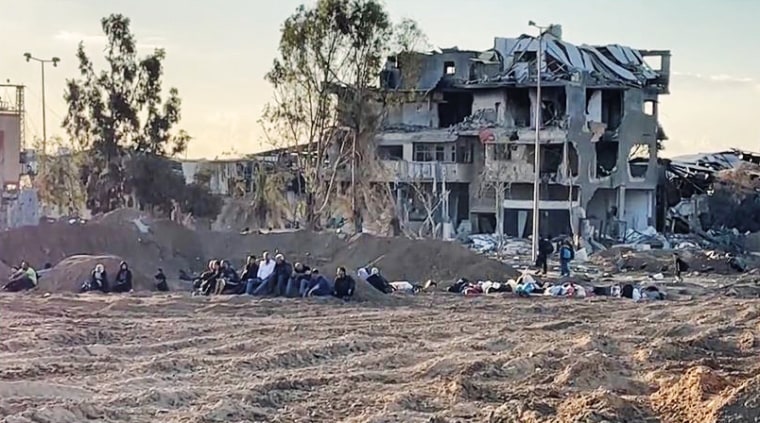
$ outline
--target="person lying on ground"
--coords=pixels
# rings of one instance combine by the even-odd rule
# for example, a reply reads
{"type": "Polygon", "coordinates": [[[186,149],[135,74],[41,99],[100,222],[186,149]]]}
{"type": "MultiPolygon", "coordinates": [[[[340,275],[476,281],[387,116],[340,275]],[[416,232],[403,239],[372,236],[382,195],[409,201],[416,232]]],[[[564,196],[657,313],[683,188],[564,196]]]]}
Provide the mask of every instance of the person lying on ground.
{"type": "Polygon", "coordinates": [[[338,298],[345,300],[349,300],[353,296],[355,288],[355,280],[351,276],[347,275],[345,267],[338,267],[335,281],[334,286],[333,295],[338,298]]]}
{"type": "Polygon", "coordinates": [[[373,267],[368,275],[365,279],[367,282],[380,291],[384,293],[390,293],[394,291],[394,289],[391,285],[388,280],[381,275],[379,268],[373,267]]]}
{"type": "Polygon", "coordinates": [[[319,297],[330,296],[333,292],[331,284],[325,277],[320,274],[317,268],[311,270],[310,274],[308,279],[302,279],[299,292],[302,297],[319,297]]]}
{"type": "Polygon", "coordinates": [[[101,264],[97,264],[91,273],[89,279],[84,282],[80,290],[81,293],[99,291],[106,293],[109,291],[109,283],[107,273],[103,265],[101,264]]]}
{"type": "Polygon", "coordinates": [[[301,282],[305,280],[309,281],[310,277],[311,268],[307,265],[297,262],[293,267],[293,272],[291,276],[288,281],[285,293],[286,297],[293,297],[300,296],[300,292],[301,282]]]}
{"type": "Polygon", "coordinates": [[[167,279],[164,273],[162,268],[158,268],[157,272],[154,276],[156,283],[156,290],[160,292],[168,292],[169,288],[167,283],[167,279]]]}
{"type": "Polygon", "coordinates": [[[38,277],[37,273],[26,261],[22,261],[21,266],[9,277],[9,283],[5,284],[2,289],[3,291],[12,292],[17,292],[34,289],[37,285],[38,281],[38,277]]]}
{"type": "Polygon", "coordinates": [[[116,276],[112,290],[112,292],[117,293],[124,293],[133,291],[132,277],[132,273],[125,261],[120,262],[120,269],[116,276]]]}

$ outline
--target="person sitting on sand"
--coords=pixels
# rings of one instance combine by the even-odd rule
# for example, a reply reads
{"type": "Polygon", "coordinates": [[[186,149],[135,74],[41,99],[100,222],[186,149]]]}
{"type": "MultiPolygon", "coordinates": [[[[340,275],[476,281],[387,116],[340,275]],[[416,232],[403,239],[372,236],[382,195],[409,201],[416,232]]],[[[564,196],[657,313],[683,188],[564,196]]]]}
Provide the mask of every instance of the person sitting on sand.
{"type": "Polygon", "coordinates": [[[311,268],[307,265],[302,264],[304,263],[297,262],[293,268],[293,272],[288,282],[285,294],[288,297],[295,297],[300,294],[301,281],[308,281],[310,278],[311,268]]]}
{"type": "Polygon", "coordinates": [[[237,273],[228,260],[221,260],[220,276],[217,281],[217,284],[215,288],[215,294],[218,295],[226,294],[237,295],[244,293],[245,288],[245,284],[241,282],[237,273]]]}
{"type": "Polygon", "coordinates": [[[333,291],[331,284],[325,277],[320,274],[317,268],[311,270],[310,274],[308,279],[302,279],[299,293],[304,297],[321,297],[330,296],[333,291]]]}
{"type": "Polygon", "coordinates": [[[277,254],[275,257],[275,269],[273,273],[274,279],[274,292],[275,296],[286,296],[288,282],[293,273],[293,266],[288,262],[286,260],[284,254],[277,254]]]}
{"type": "Polygon", "coordinates": [[[198,290],[200,294],[205,295],[209,295],[214,292],[214,290],[216,287],[217,281],[221,276],[221,266],[219,260],[211,260],[209,264],[209,268],[200,276],[199,281],[199,286],[198,290]]]}
{"type": "Polygon", "coordinates": [[[97,264],[91,273],[89,279],[83,283],[80,292],[83,293],[87,292],[100,291],[104,293],[107,293],[109,289],[109,285],[107,273],[103,265],[101,264],[97,264]]]}
{"type": "Polygon", "coordinates": [[[355,280],[351,276],[347,275],[345,267],[338,267],[335,281],[333,291],[333,295],[336,297],[347,301],[353,296],[355,289],[355,280]]]}
{"type": "Polygon", "coordinates": [[[241,281],[246,282],[256,279],[258,275],[259,265],[257,259],[255,255],[249,255],[247,258],[246,263],[241,273],[241,281]]]}
{"type": "Polygon", "coordinates": [[[125,293],[133,291],[132,278],[133,278],[132,273],[125,261],[120,262],[120,269],[116,276],[113,287],[111,291],[115,293],[125,293]]]}
{"type": "Polygon", "coordinates": [[[257,276],[255,280],[249,280],[247,283],[246,293],[250,295],[267,295],[271,293],[273,288],[270,285],[270,280],[276,265],[275,261],[270,259],[269,252],[265,251],[262,255],[262,259],[258,266],[257,276]]]}
{"type": "Polygon", "coordinates": [[[26,261],[22,261],[21,266],[11,275],[7,284],[3,286],[2,290],[8,292],[17,292],[34,289],[37,285],[38,279],[37,273],[26,261]]]}
{"type": "Polygon", "coordinates": [[[156,290],[160,292],[168,292],[169,289],[166,276],[164,273],[162,268],[158,268],[158,272],[153,276],[156,281],[156,290]]]}

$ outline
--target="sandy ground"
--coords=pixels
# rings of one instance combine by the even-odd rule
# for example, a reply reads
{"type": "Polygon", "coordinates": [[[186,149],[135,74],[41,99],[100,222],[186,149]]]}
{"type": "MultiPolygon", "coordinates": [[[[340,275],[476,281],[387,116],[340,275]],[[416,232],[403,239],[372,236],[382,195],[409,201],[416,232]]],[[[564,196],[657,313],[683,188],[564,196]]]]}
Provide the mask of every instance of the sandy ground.
{"type": "Polygon", "coordinates": [[[760,416],[759,349],[760,312],[755,301],[714,295],[688,300],[640,304],[618,299],[521,299],[503,296],[468,298],[435,292],[382,307],[321,301],[189,297],[183,294],[119,296],[56,294],[0,295],[0,416],[7,422],[396,422],[754,422],[760,416]]]}

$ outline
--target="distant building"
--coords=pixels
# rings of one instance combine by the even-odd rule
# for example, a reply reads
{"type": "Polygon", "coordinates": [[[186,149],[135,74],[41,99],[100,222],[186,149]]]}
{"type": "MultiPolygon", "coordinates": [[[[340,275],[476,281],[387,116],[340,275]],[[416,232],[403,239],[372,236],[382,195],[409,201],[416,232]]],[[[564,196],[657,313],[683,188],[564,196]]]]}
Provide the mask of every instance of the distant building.
{"type": "Polygon", "coordinates": [[[404,54],[390,59],[381,75],[381,85],[396,92],[395,101],[388,112],[383,131],[378,137],[378,154],[389,172],[378,176],[379,182],[392,183],[409,221],[424,219],[408,187],[412,182],[446,197],[436,212],[436,222],[450,223],[455,228],[468,221],[475,232],[499,232],[522,237],[531,235],[534,169],[535,105],[540,101],[539,134],[541,145],[540,233],[551,236],[568,233],[587,219],[599,230],[643,229],[655,223],[655,196],[658,178],[657,144],[666,137],[658,121],[659,96],[669,93],[670,52],[641,50],[617,45],[577,46],[562,40],[560,27],[554,26],[543,37],[543,66],[541,74],[541,99],[537,98],[537,38],[525,35],[514,38],[495,38],[492,49],[484,51],[443,50],[439,52],[404,54]],[[503,182],[503,199],[497,207],[495,194],[484,195],[483,185],[503,182]],[[503,228],[496,228],[496,213],[502,213],[503,228]],[[653,68],[644,61],[660,62],[653,68]]]}

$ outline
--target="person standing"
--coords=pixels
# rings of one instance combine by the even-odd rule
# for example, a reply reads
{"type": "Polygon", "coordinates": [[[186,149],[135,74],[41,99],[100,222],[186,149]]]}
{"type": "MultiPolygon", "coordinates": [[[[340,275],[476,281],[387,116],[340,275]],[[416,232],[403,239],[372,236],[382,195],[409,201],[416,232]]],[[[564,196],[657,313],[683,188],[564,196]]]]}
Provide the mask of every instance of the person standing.
{"type": "Polygon", "coordinates": [[[574,257],[574,250],[571,244],[568,240],[564,240],[559,249],[560,261],[560,272],[561,276],[570,276],[570,270],[569,265],[571,261],[574,257]]]}
{"type": "Polygon", "coordinates": [[[683,282],[682,273],[683,272],[687,271],[689,267],[688,263],[683,260],[678,253],[673,253],[674,262],[674,266],[675,282],[683,282]]]}
{"type": "Polygon", "coordinates": [[[539,240],[538,250],[538,254],[536,260],[536,266],[539,270],[538,274],[541,274],[543,272],[544,275],[548,274],[548,257],[554,252],[554,248],[550,241],[545,237],[539,240]]]}

